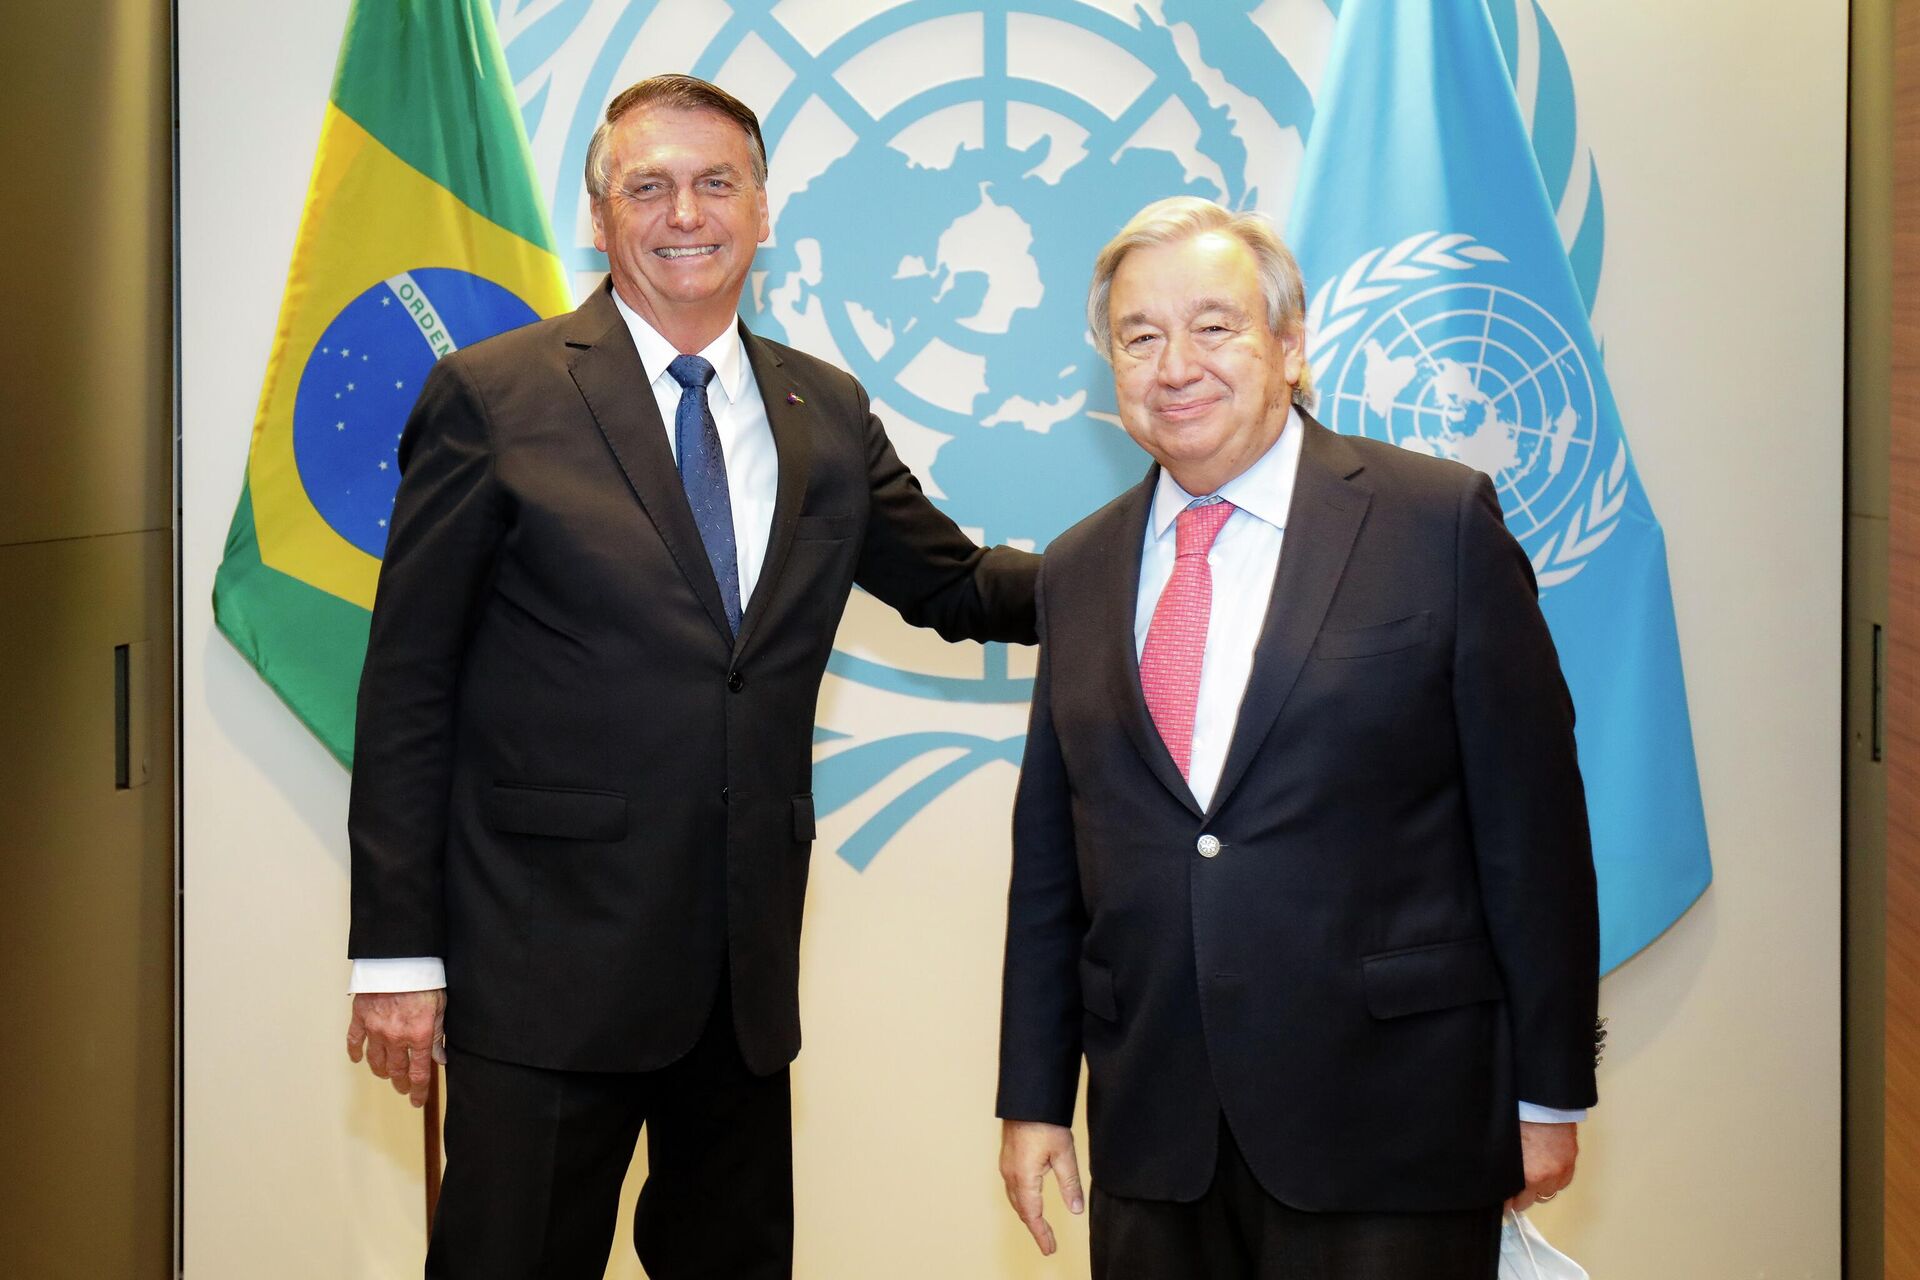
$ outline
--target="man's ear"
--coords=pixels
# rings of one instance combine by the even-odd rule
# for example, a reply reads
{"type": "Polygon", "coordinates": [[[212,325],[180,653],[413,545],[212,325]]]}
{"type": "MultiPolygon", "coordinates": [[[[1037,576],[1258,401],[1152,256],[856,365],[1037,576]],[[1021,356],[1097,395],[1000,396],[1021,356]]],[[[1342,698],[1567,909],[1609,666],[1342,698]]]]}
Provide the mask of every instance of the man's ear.
{"type": "Polygon", "coordinates": [[[1305,327],[1303,322],[1288,333],[1283,334],[1280,339],[1283,352],[1283,367],[1285,379],[1290,386],[1297,386],[1305,372],[1305,327]]]}
{"type": "Polygon", "coordinates": [[[607,244],[604,226],[604,208],[602,199],[590,199],[590,215],[593,232],[593,242],[596,249],[603,254],[607,252],[607,244]]]}

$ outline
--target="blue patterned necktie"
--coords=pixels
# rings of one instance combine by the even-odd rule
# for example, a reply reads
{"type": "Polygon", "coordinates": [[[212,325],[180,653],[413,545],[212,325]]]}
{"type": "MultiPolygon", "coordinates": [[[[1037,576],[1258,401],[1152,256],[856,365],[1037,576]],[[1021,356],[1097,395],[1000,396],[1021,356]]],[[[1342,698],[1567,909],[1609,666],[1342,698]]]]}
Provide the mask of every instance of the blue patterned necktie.
{"type": "Polygon", "coordinates": [[[729,489],[720,439],[705,390],[715,371],[710,362],[698,356],[682,355],[673,360],[667,370],[682,389],[675,420],[677,460],[682,482],[719,589],[731,633],[738,634],[741,618],[740,588],[735,537],[729,489]]]}

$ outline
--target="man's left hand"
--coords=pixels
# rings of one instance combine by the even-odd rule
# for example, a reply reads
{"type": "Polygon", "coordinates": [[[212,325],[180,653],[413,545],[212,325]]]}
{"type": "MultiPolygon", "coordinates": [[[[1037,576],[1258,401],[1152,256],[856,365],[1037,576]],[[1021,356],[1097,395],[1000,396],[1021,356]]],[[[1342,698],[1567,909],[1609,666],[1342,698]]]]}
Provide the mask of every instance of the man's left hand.
{"type": "Polygon", "coordinates": [[[1515,1211],[1523,1211],[1540,1202],[1551,1199],[1573,1181],[1578,1152],[1577,1125],[1573,1123],[1538,1123],[1522,1121],[1520,1126],[1525,1188],[1506,1203],[1515,1211]]]}
{"type": "Polygon", "coordinates": [[[1007,1120],[1003,1122],[1003,1145],[999,1163],[1008,1199],[1024,1225],[1028,1228],[1043,1255],[1051,1256],[1057,1249],[1055,1234],[1043,1215],[1043,1189],[1046,1172],[1053,1171],[1059,1191],[1070,1212],[1082,1214],[1085,1200],[1080,1183],[1073,1134],[1069,1127],[1049,1123],[1007,1120]]]}
{"type": "Polygon", "coordinates": [[[426,1104],[434,1063],[445,1064],[444,1012],[447,998],[444,988],[406,992],[354,994],[346,1051],[353,1062],[359,1063],[364,1055],[373,1074],[388,1081],[418,1109],[426,1104]]]}

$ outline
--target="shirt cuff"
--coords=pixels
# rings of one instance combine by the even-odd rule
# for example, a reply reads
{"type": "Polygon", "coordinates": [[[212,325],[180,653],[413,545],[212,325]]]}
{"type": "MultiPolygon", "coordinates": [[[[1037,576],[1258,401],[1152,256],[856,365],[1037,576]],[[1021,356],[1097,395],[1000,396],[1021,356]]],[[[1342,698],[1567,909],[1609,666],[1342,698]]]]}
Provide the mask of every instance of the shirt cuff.
{"type": "Polygon", "coordinates": [[[439,956],[353,959],[349,987],[349,994],[406,992],[439,989],[446,987],[444,962],[439,956]]]}
{"type": "Polygon", "coordinates": [[[1588,1113],[1586,1109],[1559,1110],[1522,1101],[1518,1103],[1519,1118],[1522,1122],[1548,1124],[1585,1122],[1588,1113]]]}

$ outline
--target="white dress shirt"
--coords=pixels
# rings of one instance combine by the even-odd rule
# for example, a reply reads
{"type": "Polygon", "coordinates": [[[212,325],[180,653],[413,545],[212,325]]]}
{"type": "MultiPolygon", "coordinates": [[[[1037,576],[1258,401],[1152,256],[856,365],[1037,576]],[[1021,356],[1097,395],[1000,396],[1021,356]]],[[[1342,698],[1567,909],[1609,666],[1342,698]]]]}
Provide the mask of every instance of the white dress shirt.
{"type": "MultiPolygon", "coordinates": [[[[1189,785],[1202,811],[1209,807],[1225,761],[1271,595],[1293,492],[1304,432],[1294,411],[1275,444],[1250,467],[1216,491],[1236,508],[1218,533],[1207,558],[1212,577],[1212,599],[1194,723],[1189,785]]],[[[1177,559],[1177,515],[1203,495],[1188,494],[1164,468],[1160,473],[1145,534],[1135,620],[1136,657],[1143,650],[1157,604],[1177,559]]]]}
{"type": "MultiPolygon", "coordinates": [[[[721,442],[734,526],[742,611],[750,599],[764,564],[777,492],[778,460],[768,416],[737,326],[730,326],[700,353],[716,370],[705,391],[721,442]]],[[[680,352],[625,303],[615,291],[616,308],[627,323],[665,428],[669,447],[677,462],[676,415],[683,389],[667,369],[680,352]]],[[[446,985],[444,963],[441,957],[354,958],[349,987],[351,994],[438,989],[446,985]]]]}
{"type": "MultiPolygon", "coordinates": [[[[1188,786],[1202,811],[1210,807],[1231,742],[1269,604],[1285,535],[1305,431],[1296,409],[1274,444],[1252,466],[1210,495],[1189,495],[1164,468],[1159,475],[1144,537],[1135,620],[1136,657],[1144,648],[1157,603],[1172,573],[1177,554],[1177,515],[1200,497],[1217,496],[1237,508],[1219,531],[1208,556],[1213,588],[1195,717],[1188,786]]],[[[1587,1116],[1584,1110],[1563,1111],[1520,1102],[1521,1120],[1545,1123],[1579,1122],[1587,1116]]]]}
{"type": "MultiPolygon", "coordinates": [[[[778,465],[775,444],[765,406],[736,324],[697,354],[714,366],[715,374],[706,390],[721,442],[736,537],[736,551],[743,613],[763,568],[777,492],[778,465]]],[[[650,383],[676,464],[678,460],[675,420],[683,389],[666,370],[681,353],[626,304],[615,291],[616,307],[627,323],[650,383]]]]}

